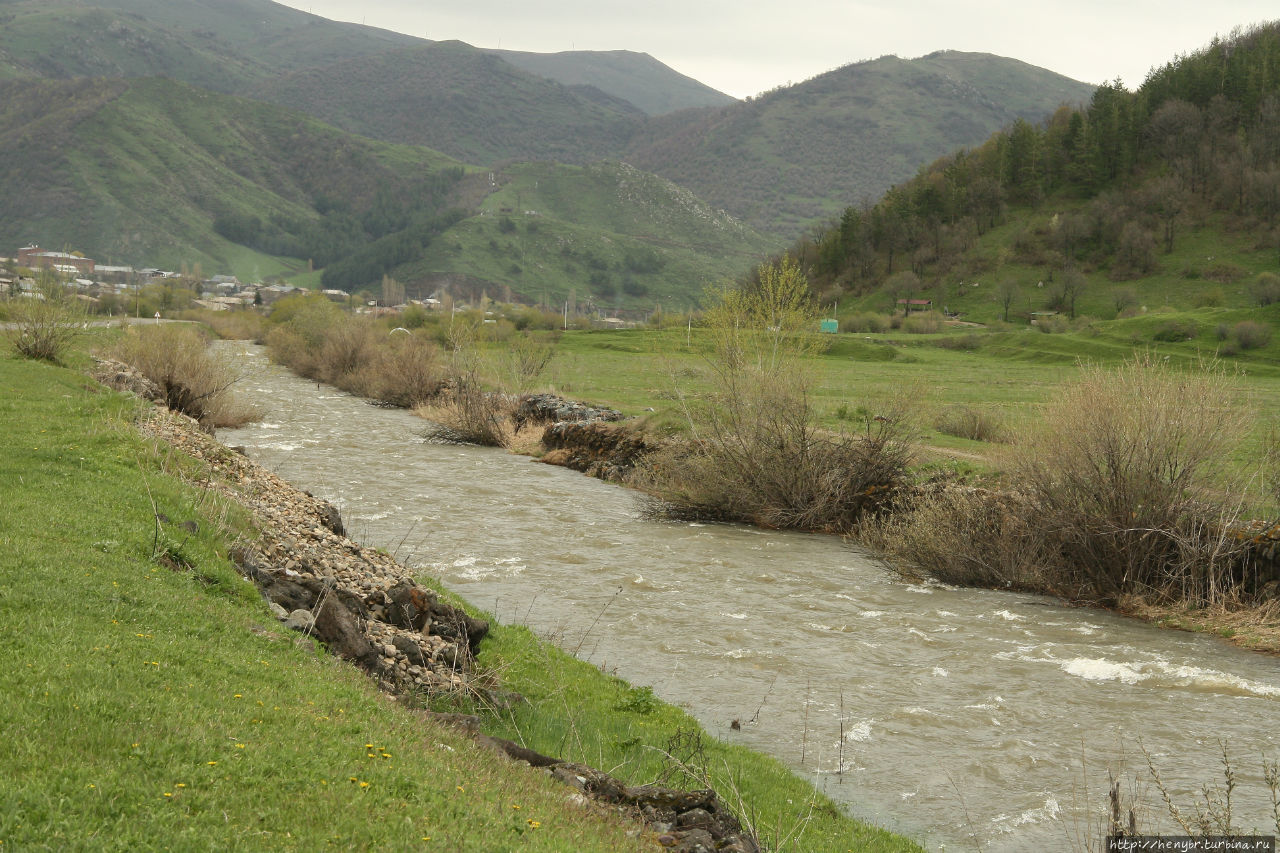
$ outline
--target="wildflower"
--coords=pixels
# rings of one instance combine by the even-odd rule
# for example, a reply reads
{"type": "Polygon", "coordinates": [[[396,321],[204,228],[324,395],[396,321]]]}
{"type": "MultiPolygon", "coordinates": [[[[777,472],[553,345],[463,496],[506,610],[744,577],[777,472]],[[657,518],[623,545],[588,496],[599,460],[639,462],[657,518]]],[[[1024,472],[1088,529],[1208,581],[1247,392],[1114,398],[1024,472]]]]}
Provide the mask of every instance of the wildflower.
{"type": "Polygon", "coordinates": [[[242,698],[242,694],[238,693],[237,693],[232,697],[237,699],[242,698]]]}
{"type": "Polygon", "coordinates": [[[456,787],[457,791],[461,792],[465,792],[465,788],[461,785],[457,785],[456,787]]]}
{"type": "Polygon", "coordinates": [[[512,804],[511,807],[514,810],[520,810],[521,806],[518,804],[512,804]]]}
{"type": "Polygon", "coordinates": [[[528,826],[535,829],[540,827],[540,822],[536,820],[532,819],[527,819],[526,824],[527,822],[528,826]]]}
{"type": "Polygon", "coordinates": [[[174,795],[170,792],[166,792],[162,795],[166,798],[170,798],[174,795]]]}
{"type": "Polygon", "coordinates": [[[370,786],[370,783],[366,781],[363,781],[359,783],[361,788],[366,788],[370,786]]]}
{"type": "Polygon", "coordinates": [[[207,764],[209,766],[215,766],[219,762],[215,761],[208,761],[207,764]]]}
{"type": "Polygon", "coordinates": [[[243,749],[247,746],[243,743],[236,743],[236,748],[243,749]]]}

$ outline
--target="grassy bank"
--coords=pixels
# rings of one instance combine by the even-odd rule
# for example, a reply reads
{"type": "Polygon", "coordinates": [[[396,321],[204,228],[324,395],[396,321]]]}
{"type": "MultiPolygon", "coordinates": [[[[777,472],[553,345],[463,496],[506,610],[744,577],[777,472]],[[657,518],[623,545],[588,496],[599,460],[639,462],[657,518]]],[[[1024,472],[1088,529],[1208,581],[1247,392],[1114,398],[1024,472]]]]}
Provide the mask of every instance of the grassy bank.
{"type": "MultiPolygon", "coordinates": [[[[0,842],[15,849],[297,849],[598,850],[652,849],[654,841],[617,817],[569,803],[567,790],[538,772],[516,766],[382,696],[352,667],[296,644],[226,558],[232,536],[249,533],[247,518],[234,506],[221,505],[176,477],[190,462],[141,440],[130,426],[139,404],[100,390],[74,370],[0,357],[0,421],[5,427],[6,451],[0,458],[0,612],[9,638],[0,648],[0,715],[9,746],[0,757],[6,787],[0,799],[0,842]],[[171,571],[167,557],[178,557],[193,570],[171,571]]],[[[481,654],[529,698],[493,730],[546,752],[593,760],[634,782],[649,781],[666,761],[645,745],[666,746],[693,725],[687,716],[538,642],[521,628],[499,628],[481,654]]],[[[775,761],[708,742],[710,774],[733,780],[761,833],[810,850],[916,849],[913,844],[845,819],[775,761]]]]}

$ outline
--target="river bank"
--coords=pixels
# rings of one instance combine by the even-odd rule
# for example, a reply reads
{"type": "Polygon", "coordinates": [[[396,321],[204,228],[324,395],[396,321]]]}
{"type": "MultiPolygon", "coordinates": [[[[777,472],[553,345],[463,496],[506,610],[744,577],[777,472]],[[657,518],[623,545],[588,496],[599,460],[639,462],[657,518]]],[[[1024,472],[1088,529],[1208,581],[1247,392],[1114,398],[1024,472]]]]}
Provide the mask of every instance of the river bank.
{"type": "MultiPolygon", "coordinates": [[[[349,540],[333,504],[316,498],[209,437],[190,419],[158,408],[138,423],[143,434],[163,444],[171,461],[185,456],[196,465],[174,462],[190,485],[225,498],[250,511],[257,534],[231,549],[237,568],[258,586],[283,624],[322,641],[330,651],[362,668],[384,692],[411,706],[468,710],[470,714],[445,713],[435,718],[463,727],[480,744],[559,779],[583,796],[634,819],[647,829],[638,838],[671,850],[751,853],[760,848],[752,833],[769,832],[772,840],[805,838],[804,849],[843,849],[852,843],[883,850],[916,849],[911,842],[839,815],[834,806],[774,762],[739,748],[709,742],[689,717],[654,698],[542,644],[523,632],[495,626],[448,603],[439,591],[418,584],[411,571],[388,554],[349,540]],[[508,677],[521,657],[538,659],[541,672],[556,672],[556,693],[597,694],[581,703],[570,725],[586,736],[597,726],[616,739],[620,730],[631,733],[607,774],[579,762],[548,755],[547,740],[537,740],[535,728],[563,728],[562,711],[538,694],[538,685],[508,677]],[[516,741],[487,733],[494,714],[521,720],[516,741]],[[752,820],[750,832],[741,826],[736,812],[710,788],[727,785],[738,809],[747,808],[752,820]],[[615,774],[629,770],[645,783],[659,777],[682,783],[678,790],[651,784],[629,785],[615,774]],[[697,744],[702,763],[672,753],[678,737],[697,744]],[[638,762],[635,754],[648,749],[656,752],[638,762]],[[729,778],[708,761],[733,771],[729,778]],[[750,784],[732,781],[749,774],[750,784]]],[[[104,376],[132,391],[144,391],[144,383],[114,365],[104,376]]],[[[177,548],[164,551],[173,571],[198,573],[177,548]]]]}
{"type": "MultiPolygon", "coordinates": [[[[1175,799],[1198,791],[1214,761],[1217,736],[1240,757],[1275,751],[1255,722],[1280,692],[1270,660],[1203,637],[1151,629],[1137,622],[1032,596],[899,582],[855,548],[829,537],[733,526],[655,521],[640,513],[635,492],[499,450],[424,443],[421,420],[292,377],[255,349],[229,345],[252,371],[241,387],[269,413],[265,422],[223,436],[271,468],[343,507],[349,526],[507,621],[524,623],[586,660],[693,711],[714,740],[741,743],[773,754],[859,816],[947,846],[977,842],[990,851],[1061,845],[1065,826],[1089,823],[1088,792],[1105,792],[1108,769],[1126,777],[1123,755],[1141,738],[1152,751],[1175,799]],[[965,781],[960,795],[947,778],[965,781]]],[[[540,693],[567,711],[579,703],[546,675],[540,693]]],[[[546,736],[551,744],[587,742],[577,721],[546,736]]],[[[639,726],[604,735],[605,747],[644,732],[639,726]]],[[[643,690],[610,700],[629,707],[645,707],[643,690]]],[[[523,673],[546,669],[536,656],[519,664],[523,673]]]]}

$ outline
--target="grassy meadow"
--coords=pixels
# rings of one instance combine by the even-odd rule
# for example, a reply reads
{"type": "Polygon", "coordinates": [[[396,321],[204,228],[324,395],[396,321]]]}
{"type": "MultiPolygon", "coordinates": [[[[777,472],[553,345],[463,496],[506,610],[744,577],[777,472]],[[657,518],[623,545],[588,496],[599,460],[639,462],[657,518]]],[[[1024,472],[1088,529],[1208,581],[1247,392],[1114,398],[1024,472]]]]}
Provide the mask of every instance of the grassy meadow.
{"type": "MultiPolygon", "coordinates": [[[[8,746],[0,756],[0,844],[16,850],[312,850],[329,849],[531,851],[654,849],[653,839],[608,811],[570,803],[571,791],[540,772],[517,766],[379,694],[368,678],[343,662],[297,645],[226,556],[235,537],[253,535],[244,512],[189,484],[210,475],[179,454],[143,440],[130,425],[147,411],[136,400],[103,390],[76,369],[0,357],[0,418],[7,442],[0,466],[0,616],[7,630],[0,646],[0,717],[8,746]],[[164,555],[178,555],[191,571],[171,571],[164,555]]],[[[485,714],[483,728],[549,753],[594,763],[634,783],[653,781],[673,769],[661,755],[682,738],[705,742],[706,772],[776,850],[915,850],[914,843],[850,820],[774,760],[709,741],[688,715],[539,641],[524,629],[498,626],[482,648],[481,662],[530,699],[504,716],[485,714]]],[[[66,360],[82,368],[87,356],[77,351],[66,360]]]]}

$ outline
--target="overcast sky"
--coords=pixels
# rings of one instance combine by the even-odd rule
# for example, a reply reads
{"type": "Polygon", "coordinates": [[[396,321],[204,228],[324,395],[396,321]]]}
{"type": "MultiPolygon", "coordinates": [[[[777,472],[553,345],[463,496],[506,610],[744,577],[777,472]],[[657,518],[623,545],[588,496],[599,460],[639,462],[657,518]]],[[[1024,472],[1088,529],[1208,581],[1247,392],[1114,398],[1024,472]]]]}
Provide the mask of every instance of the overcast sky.
{"type": "Polygon", "coordinates": [[[835,0],[662,0],[451,0],[286,0],[284,4],[328,18],[366,24],[434,40],[458,39],[476,46],[539,52],[625,49],[648,53],[676,70],[731,95],[743,97],[802,80],[843,65],[888,54],[912,58],[943,49],[985,52],[1019,59],[1091,84],[1120,78],[1129,89],[1140,85],[1149,69],[1204,46],[1217,34],[1225,36],[1235,27],[1280,18],[1276,0],[992,0],[870,0],[864,3],[835,0]]]}

